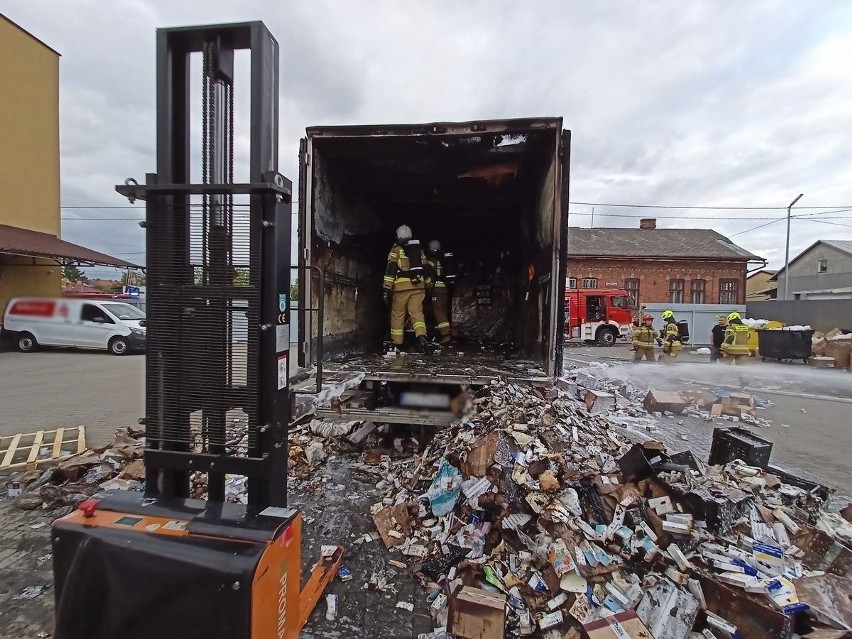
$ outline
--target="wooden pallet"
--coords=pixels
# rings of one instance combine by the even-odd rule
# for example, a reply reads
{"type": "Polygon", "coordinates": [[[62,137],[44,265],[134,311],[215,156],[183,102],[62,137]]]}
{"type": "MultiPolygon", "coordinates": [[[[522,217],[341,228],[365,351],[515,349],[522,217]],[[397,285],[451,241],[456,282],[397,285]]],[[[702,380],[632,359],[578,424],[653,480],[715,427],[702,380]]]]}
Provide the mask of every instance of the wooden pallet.
{"type": "Polygon", "coordinates": [[[41,430],[31,433],[19,433],[12,436],[6,436],[0,437],[0,471],[25,467],[29,469],[37,468],[39,464],[43,464],[57,461],[86,450],[85,426],[68,428],[59,428],[55,430],[41,430]],[[42,450],[50,451],[49,455],[41,455],[42,450]]]}

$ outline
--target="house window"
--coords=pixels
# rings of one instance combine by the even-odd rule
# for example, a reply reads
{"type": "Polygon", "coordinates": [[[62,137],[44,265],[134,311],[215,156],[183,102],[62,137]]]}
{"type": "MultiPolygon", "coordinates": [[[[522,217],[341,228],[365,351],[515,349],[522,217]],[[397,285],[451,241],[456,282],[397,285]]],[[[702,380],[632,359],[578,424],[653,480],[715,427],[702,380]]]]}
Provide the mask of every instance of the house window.
{"type": "Polygon", "coordinates": [[[669,303],[683,303],[684,287],[684,279],[673,279],[669,281],[669,303]]]}
{"type": "Polygon", "coordinates": [[[739,301],[738,296],[738,280],[724,279],[720,281],[719,290],[719,303],[722,304],[729,305],[738,304],[739,301]]]}
{"type": "Polygon", "coordinates": [[[638,307],[640,286],[640,280],[637,278],[629,278],[625,280],[625,288],[629,294],[631,306],[638,307]]]}
{"type": "Polygon", "coordinates": [[[577,279],[573,277],[568,277],[567,280],[567,288],[572,289],[576,289],[577,287],[577,279]]]}
{"type": "Polygon", "coordinates": [[[705,304],[705,295],[706,281],[702,279],[691,281],[691,303],[696,304],[705,304]]]}
{"type": "Polygon", "coordinates": [[[826,259],[821,259],[819,260],[818,261],[818,273],[827,273],[828,271],[828,260],[826,259]]]}
{"type": "Polygon", "coordinates": [[[589,289],[597,288],[597,278],[584,278],[582,281],[582,287],[585,288],[591,288],[589,289]]]}

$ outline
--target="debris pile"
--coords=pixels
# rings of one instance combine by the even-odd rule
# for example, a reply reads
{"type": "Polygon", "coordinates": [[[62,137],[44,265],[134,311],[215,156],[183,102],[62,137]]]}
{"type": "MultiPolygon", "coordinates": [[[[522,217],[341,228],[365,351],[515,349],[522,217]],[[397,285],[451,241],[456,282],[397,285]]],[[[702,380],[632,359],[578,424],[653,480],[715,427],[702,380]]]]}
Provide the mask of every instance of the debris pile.
{"type": "Polygon", "coordinates": [[[140,490],[144,489],[145,469],[142,459],[144,448],[144,435],[127,427],[116,430],[114,441],[106,447],[90,449],[65,458],[54,467],[43,470],[33,470],[17,474],[13,479],[22,489],[15,502],[18,507],[26,510],[75,507],[88,497],[100,491],[109,489],[140,490]]]}
{"type": "Polygon", "coordinates": [[[436,630],[429,637],[537,636],[559,638],[580,634],[597,637],[622,636],[683,639],[696,630],[708,637],[735,636],[739,627],[748,637],[758,620],[766,634],[789,636],[796,621],[797,632],[826,622],[830,614],[808,615],[808,603],[797,596],[796,579],[832,572],[843,575],[852,563],[852,553],[837,541],[830,523],[818,528],[824,503],[810,492],[738,459],[723,466],[708,466],[688,452],[670,455],[660,443],[630,444],[626,432],[575,399],[555,391],[496,382],[471,399],[466,416],[437,435],[414,465],[389,466],[386,496],[372,507],[373,520],[386,547],[410,566],[427,591],[436,630]]]}

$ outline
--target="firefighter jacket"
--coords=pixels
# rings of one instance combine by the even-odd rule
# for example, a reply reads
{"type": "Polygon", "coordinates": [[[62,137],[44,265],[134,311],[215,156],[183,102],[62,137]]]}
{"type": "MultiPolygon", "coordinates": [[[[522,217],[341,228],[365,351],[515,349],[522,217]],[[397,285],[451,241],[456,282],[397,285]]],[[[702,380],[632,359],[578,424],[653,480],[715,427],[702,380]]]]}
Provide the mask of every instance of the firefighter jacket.
{"type": "Polygon", "coordinates": [[[427,288],[446,288],[446,282],[444,278],[444,273],[442,264],[440,260],[437,256],[426,256],[423,262],[427,288]]]}
{"type": "Polygon", "coordinates": [[[410,261],[405,248],[395,243],[388,255],[386,270],[383,280],[383,288],[394,291],[424,290],[425,286],[422,276],[422,272],[412,273],[410,261]]]}
{"type": "Polygon", "coordinates": [[[673,321],[667,321],[662,332],[662,336],[665,341],[671,344],[675,342],[680,343],[680,333],[678,325],[673,321]]]}
{"type": "Polygon", "coordinates": [[[643,324],[634,329],[633,334],[633,341],[632,343],[635,348],[653,348],[656,338],[656,332],[653,326],[647,326],[643,324]]]}
{"type": "Polygon", "coordinates": [[[750,350],[748,345],[749,331],[749,327],[741,323],[736,323],[732,322],[726,327],[724,340],[722,344],[721,349],[725,354],[733,356],[740,355],[750,355],[750,350]]]}

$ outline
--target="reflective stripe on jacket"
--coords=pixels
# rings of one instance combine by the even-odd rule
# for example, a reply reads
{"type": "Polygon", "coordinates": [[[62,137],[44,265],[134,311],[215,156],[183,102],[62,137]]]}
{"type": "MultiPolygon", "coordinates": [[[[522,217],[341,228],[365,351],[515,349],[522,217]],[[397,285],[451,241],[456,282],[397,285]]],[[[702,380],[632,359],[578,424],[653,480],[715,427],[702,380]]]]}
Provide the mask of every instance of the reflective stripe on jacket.
{"type": "Polygon", "coordinates": [[[748,345],[749,327],[743,324],[736,324],[732,323],[726,328],[724,341],[720,349],[725,353],[732,355],[750,355],[750,350],[748,345]]]}
{"type": "Polygon", "coordinates": [[[665,324],[664,331],[664,340],[671,342],[676,342],[680,343],[680,333],[678,325],[673,321],[669,321],[665,324]]]}
{"type": "Polygon", "coordinates": [[[440,260],[436,257],[424,257],[424,270],[426,274],[426,283],[428,287],[441,288],[446,286],[444,278],[443,267],[440,260]]]}
{"type": "Polygon", "coordinates": [[[641,325],[635,329],[633,333],[633,346],[637,348],[653,348],[656,338],[656,332],[653,326],[641,325]]]}
{"type": "Polygon", "coordinates": [[[383,288],[396,291],[425,289],[424,281],[419,277],[413,279],[410,270],[410,261],[403,247],[395,244],[388,255],[386,271],[383,280],[383,288]]]}

